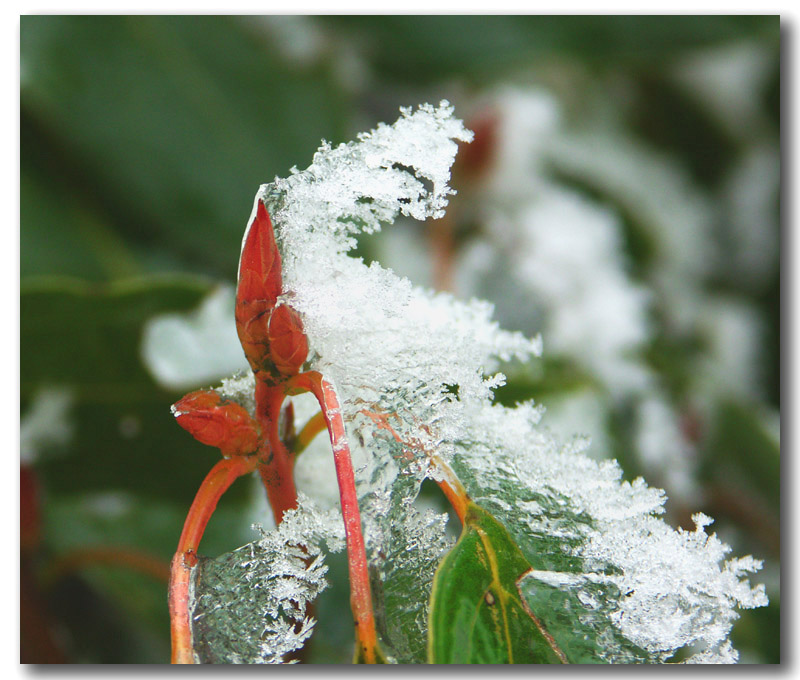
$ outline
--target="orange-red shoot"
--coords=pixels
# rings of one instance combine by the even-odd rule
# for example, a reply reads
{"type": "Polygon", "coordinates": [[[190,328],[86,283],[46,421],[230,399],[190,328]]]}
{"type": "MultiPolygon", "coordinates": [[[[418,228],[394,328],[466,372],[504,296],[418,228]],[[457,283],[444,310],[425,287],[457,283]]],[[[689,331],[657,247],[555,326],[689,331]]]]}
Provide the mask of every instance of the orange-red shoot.
{"type": "Polygon", "coordinates": [[[259,448],[261,440],[258,425],[244,408],[236,403],[225,400],[217,393],[212,390],[200,390],[187,395],[174,404],[173,408],[178,423],[202,443],[219,448],[224,457],[254,454],[259,448]]]}
{"type": "Polygon", "coordinates": [[[174,663],[193,663],[193,657],[188,604],[188,592],[195,553],[207,523],[220,497],[236,478],[257,469],[262,477],[276,521],[280,522],[284,512],[298,504],[293,475],[294,456],[321,427],[320,419],[311,419],[295,441],[291,405],[284,412],[283,432],[279,426],[281,407],[286,395],[312,391],[322,407],[322,419],[328,427],[332,443],[346,532],[351,583],[351,602],[356,625],[359,658],[371,664],[382,658],[377,643],[366,556],[352,466],[341,410],[333,387],[316,372],[300,373],[309,350],[300,315],[282,298],[281,261],[270,218],[263,203],[258,199],[255,215],[246,234],[240,261],[235,313],[237,332],[248,361],[255,375],[255,418],[238,404],[222,399],[218,393],[208,390],[197,391],[183,397],[173,407],[178,422],[200,442],[219,448],[226,460],[219,462],[203,483],[190,510],[171,570],[170,605],[174,663]],[[287,449],[287,441],[292,441],[293,450],[287,449]]]}
{"type": "Polygon", "coordinates": [[[282,290],[281,261],[270,218],[263,203],[259,200],[257,204],[256,215],[247,232],[240,262],[235,314],[237,331],[248,361],[257,378],[272,385],[280,384],[288,377],[298,373],[308,354],[308,347],[300,317],[289,305],[277,302],[282,290]]]}

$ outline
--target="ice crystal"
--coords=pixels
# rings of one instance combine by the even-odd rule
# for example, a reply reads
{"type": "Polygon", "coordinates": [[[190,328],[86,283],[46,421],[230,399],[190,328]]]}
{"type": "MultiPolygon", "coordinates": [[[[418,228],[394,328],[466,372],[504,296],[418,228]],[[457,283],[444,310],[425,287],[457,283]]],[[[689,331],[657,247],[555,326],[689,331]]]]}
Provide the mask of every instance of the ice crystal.
{"type": "Polygon", "coordinates": [[[419,219],[441,217],[449,193],[449,169],[457,149],[456,141],[472,137],[452,115],[452,108],[445,101],[437,108],[425,105],[413,112],[407,109],[393,126],[382,125],[347,145],[321,147],[308,169],[260,189],[269,204],[283,258],[284,281],[293,307],[301,313],[311,349],[309,365],[327,377],[338,389],[347,419],[362,438],[375,434],[395,450],[385,462],[407,472],[414,468],[420,479],[427,467],[427,451],[446,449],[447,431],[458,426],[458,402],[471,394],[480,399],[490,398],[492,383],[488,381],[502,360],[525,359],[540,352],[540,340],[502,331],[492,319],[493,306],[481,301],[460,302],[446,294],[437,294],[416,287],[374,263],[369,266],[347,255],[358,232],[373,232],[402,213],[419,219]]]}
{"type": "Polygon", "coordinates": [[[396,508],[388,507],[392,522],[371,533],[373,559],[372,580],[373,591],[381,603],[377,623],[387,652],[395,663],[425,663],[427,650],[427,626],[430,595],[434,573],[439,563],[454,542],[445,532],[447,516],[429,508],[421,513],[407,498],[401,498],[396,508]]]}
{"type": "Polygon", "coordinates": [[[615,440],[608,424],[630,416],[643,429],[654,420],[652,402],[662,404],[657,430],[638,437],[634,451],[645,473],[685,502],[697,502],[696,452],[680,431],[680,413],[668,406],[659,377],[644,359],[656,330],[652,323],[664,290],[695,328],[703,321],[696,285],[707,264],[710,209],[691,184],[663,157],[623,139],[607,145],[608,129],[570,131],[552,95],[541,89],[507,87],[491,94],[490,103],[496,122],[496,158],[471,207],[483,229],[462,251],[454,277],[459,293],[488,298],[496,303],[497,317],[504,327],[543,334],[551,366],[556,361],[579,373],[574,384],[561,380],[555,395],[548,395],[546,424],[566,441],[569,431],[592,435],[592,457],[609,457],[615,440]],[[634,277],[626,254],[626,221],[609,206],[620,206],[649,232],[659,254],[654,286],[634,277]],[[614,199],[603,203],[565,184],[563,175],[574,177],[614,199]]]}
{"type": "Polygon", "coordinates": [[[338,551],[344,547],[344,531],[340,516],[333,512],[321,513],[301,494],[297,510],[288,511],[280,525],[270,532],[261,531],[261,538],[215,560],[202,559],[195,579],[192,618],[194,650],[202,663],[283,663],[288,654],[302,647],[314,629],[314,620],[307,615],[307,607],[327,585],[320,543],[325,542],[329,550],[338,551]]]}
{"type": "Polygon", "coordinates": [[[246,409],[249,413],[255,417],[255,379],[253,373],[249,369],[238,372],[227,378],[223,378],[220,386],[215,389],[224,399],[236,402],[246,409]]]}
{"type": "MultiPolygon", "coordinates": [[[[353,447],[371,562],[379,570],[388,545],[399,537],[407,555],[421,548],[414,532],[399,529],[434,453],[453,462],[475,497],[505,520],[527,554],[543,571],[574,572],[607,588],[602,634],[618,643],[609,645],[606,659],[662,660],[681,647],[699,641],[709,646],[723,642],[734,618],[733,606],[757,606],[764,603],[763,589],[753,589],[741,578],[756,562],[720,562],[727,549],[714,537],[673,531],[657,516],[663,512],[664,494],[641,481],[621,482],[621,470],[613,461],[594,462],[574,446],[562,447],[537,424],[542,412],[531,404],[510,409],[491,404],[493,387],[503,379],[494,375],[500,360],[527,359],[541,352],[540,341],[503,331],[492,319],[492,306],[481,301],[459,302],[449,295],[427,292],[373,263],[370,267],[346,254],[358,232],[372,232],[401,213],[420,218],[440,216],[447,193],[447,170],[455,152],[454,139],[468,138],[447,105],[405,113],[395,126],[382,126],[351,144],[320,149],[309,169],[260,190],[270,205],[284,260],[284,277],[293,306],[302,314],[311,349],[309,365],[330,379],[339,392],[353,447]]],[[[544,285],[558,285],[559,275],[532,272],[544,285]]],[[[592,595],[585,593],[573,603],[576,608],[591,609],[592,595]]],[[[408,558],[398,557],[399,566],[410,564],[408,558]]],[[[424,541],[433,546],[433,532],[424,541]]]]}
{"type": "MultiPolygon", "coordinates": [[[[763,586],[751,587],[744,578],[746,572],[759,570],[761,563],[749,557],[722,561],[730,548],[704,530],[710,519],[697,514],[697,531],[672,530],[658,515],[663,513],[664,494],[638,479],[630,483],[621,481],[622,471],[614,461],[595,462],[576,449],[559,448],[537,428],[540,414],[531,404],[512,409],[488,405],[474,412],[465,431],[465,447],[455,460],[472,493],[504,520],[535,567],[548,574],[534,575],[546,583],[603,585],[603,618],[593,622],[610,641],[604,653],[617,662],[632,654],[640,660],[664,661],[682,647],[699,642],[709,648],[724,642],[737,615],[733,608],[764,606],[767,601],[763,586]]],[[[576,645],[573,633],[558,628],[557,612],[542,591],[530,591],[536,613],[567,650],[576,645]]],[[[585,617],[588,599],[582,602],[576,591],[570,606],[585,617]]]]}
{"type": "MultiPolygon", "coordinates": [[[[704,529],[711,520],[698,514],[696,531],[673,530],[661,518],[665,494],[639,479],[626,483],[616,462],[588,458],[583,439],[557,439],[540,423],[543,407],[526,402],[513,408],[492,404],[493,390],[503,382],[500,363],[539,356],[542,341],[500,329],[489,302],[464,301],[418,288],[390,271],[347,255],[359,233],[372,233],[401,214],[419,219],[440,217],[447,202],[449,171],[459,141],[470,137],[447,103],[406,111],[394,126],[382,125],[349,144],[321,147],[309,169],[260,188],[257,198],[268,203],[283,261],[284,296],[301,315],[311,351],[305,368],[320,371],[338,392],[352,453],[380,631],[392,659],[417,661],[423,659],[427,600],[435,567],[449,544],[442,515],[418,512],[414,507],[423,479],[436,473],[434,456],[450,463],[474,500],[496,516],[514,537],[533,569],[520,587],[529,605],[573,662],[662,662],[683,648],[695,653],[692,662],[731,661],[737,657],[727,638],[738,607],[762,606],[766,601],[763,586],[751,587],[745,575],[761,567],[753,558],[725,559],[729,548],[704,529]]],[[[304,607],[324,586],[319,541],[327,540],[329,549],[341,549],[341,520],[334,501],[325,514],[314,510],[303,496],[300,508],[271,533],[200,572],[195,628],[207,643],[209,659],[277,661],[302,644],[313,626],[304,607]],[[245,641],[244,647],[212,649],[219,639],[245,641]]],[[[219,389],[234,400],[245,400],[253,378],[230,379],[219,389]]],[[[560,285],[558,273],[528,272],[543,287],[560,285]]],[[[313,404],[297,402],[300,423],[314,413],[313,404]]],[[[618,340],[625,347],[641,336],[622,328],[618,340]]],[[[613,252],[603,227],[597,229],[597,242],[613,252]]],[[[589,247],[577,237],[576,248],[589,247]]]]}

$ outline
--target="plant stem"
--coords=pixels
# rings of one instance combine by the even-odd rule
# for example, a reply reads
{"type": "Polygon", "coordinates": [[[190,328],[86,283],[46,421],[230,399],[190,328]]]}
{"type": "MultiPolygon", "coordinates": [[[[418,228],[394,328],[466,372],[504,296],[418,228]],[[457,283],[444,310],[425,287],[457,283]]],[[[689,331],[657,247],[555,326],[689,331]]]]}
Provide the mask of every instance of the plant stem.
{"type": "Polygon", "coordinates": [[[310,371],[291,378],[286,387],[311,391],[318,400],[329,432],[334,458],[345,530],[351,591],[351,606],[355,621],[357,642],[359,646],[357,657],[367,663],[376,663],[382,655],[378,649],[367,562],[350,451],[340,406],[334,387],[317,372],[310,371]]]}
{"type": "MultiPolygon", "coordinates": [[[[463,526],[470,499],[463,486],[453,470],[439,456],[426,453],[432,466],[438,472],[432,479],[437,483],[456,513],[463,526]]],[[[399,443],[410,448],[423,448],[418,445],[406,443],[388,421],[389,419],[386,414],[365,410],[360,411],[372,420],[378,428],[389,432],[394,439],[399,443]]]]}
{"type": "Polygon", "coordinates": [[[320,432],[326,428],[325,418],[323,413],[319,412],[310,419],[298,434],[294,440],[292,450],[295,457],[301,453],[311,442],[316,436],[320,432]]]}
{"type": "Polygon", "coordinates": [[[100,564],[118,566],[144,574],[161,581],[168,581],[170,577],[170,571],[168,565],[163,560],[132,548],[111,546],[96,546],[73,550],[59,557],[43,576],[43,582],[49,587],[61,580],[67,575],[86,567],[100,564]]]}
{"type": "Polygon", "coordinates": [[[464,524],[468,506],[471,501],[460,481],[453,470],[438,456],[435,455],[431,457],[431,461],[442,477],[442,480],[434,479],[452,506],[462,524],[464,524]]]}
{"type": "Polygon", "coordinates": [[[202,483],[189,510],[179,542],[177,550],[172,560],[170,569],[169,604],[172,644],[172,654],[171,663],[176,664],[194,664],[189,606],[189,590],[192,572],[197,563],[197,549],[208,522],[216,507],[220,498],[236,479],[254,470],[257,463],[256,456],[225,458],[214,466],[202,483]]]}
{"type": "Polygon", "coordinates": [[[294,481],[293,462],[292,456],[280,438],[279,425],[280,410],[285,396],[284,386],[271,386],[257,379],[255,392],[256,406],[256,416],[261,426],[265,442],[258,456],[258,469],[263,481],[276,524],[280,523],[285,512],[297,507],[297,493],[294,481]]]}

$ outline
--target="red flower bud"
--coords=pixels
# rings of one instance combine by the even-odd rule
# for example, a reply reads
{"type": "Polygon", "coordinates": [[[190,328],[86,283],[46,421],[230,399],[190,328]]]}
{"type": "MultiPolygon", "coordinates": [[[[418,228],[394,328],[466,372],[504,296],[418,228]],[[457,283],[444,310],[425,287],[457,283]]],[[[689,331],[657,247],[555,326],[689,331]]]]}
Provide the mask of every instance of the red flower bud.
{"type": "Polygon", "coordinates": [[[248,412],[237,403],[223,400],[219,394],[213,391],[201,390],[186,395],[171,407],[178,423],[202,443],[219,448],[224,457],[251,454],[258,450],[260,442],[258,427],[248,412]]]}
{"type": "Polygon", "coordinates": [[[281,258],[274,235],[272,223],[265,206],[259,198],[256,208],[256,214],[246,232],[239,265],[239,281],[237,289],[237,307],[241,305],[245,306],[255,301],[265,301],[274,305],[281,292],[282,285],[281,272],[281,258]]]}
{"type": "Polygon", "coordinates": [[[238,335],[251,368],[262,379],[275,384],[281,382],[283,378],[297,373],[307,357],[308,345],[299,315],[287,305],[277,305],[277,299],[281,292],[281,260],[275,239],[271,221],[264,205],[259,198],[256,208],[256,214],[247,231],[240,262],[235,314],[238,335]]]}
{"type": "Polygon", "coordinates": [[[270,314],[268,334],[270,359],[279,373],[288,377],[298,373],[308,354],[308,345],[300,316],[294,309],[287,305],[280,305],[270,314]]]}

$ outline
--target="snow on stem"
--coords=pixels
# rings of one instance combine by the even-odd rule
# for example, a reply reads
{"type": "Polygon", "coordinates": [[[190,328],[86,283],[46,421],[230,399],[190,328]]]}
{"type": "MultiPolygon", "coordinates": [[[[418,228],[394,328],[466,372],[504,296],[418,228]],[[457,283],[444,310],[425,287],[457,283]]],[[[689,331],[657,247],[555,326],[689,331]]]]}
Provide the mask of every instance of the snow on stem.
{"type": "Polygon", "coordinates": [[[366,552],[363,536],[351,457],[339,401],[334,387],[317,372],[310,371],[291,378],[286,386],[293,391],[310,391],[318,399],[329,433],[333,452],[345,531],[351,592],[351,603],[359,648],[357,657],[370,664],[378,662],[381,656],[378,648],[368,571],[366,552]]]}
{"type": "Polygon", "coordinates": [[[456,513],[463,526],[465,522],[468,506],[471,501],[459,479],[457,477],[454,472],[439,456],[433,455],[431,458],[431,464],[434,469],[434,474],[433,479],[437,483],[456,513]]]}

